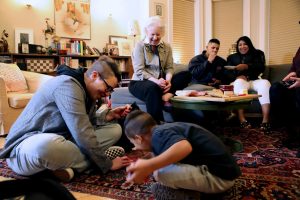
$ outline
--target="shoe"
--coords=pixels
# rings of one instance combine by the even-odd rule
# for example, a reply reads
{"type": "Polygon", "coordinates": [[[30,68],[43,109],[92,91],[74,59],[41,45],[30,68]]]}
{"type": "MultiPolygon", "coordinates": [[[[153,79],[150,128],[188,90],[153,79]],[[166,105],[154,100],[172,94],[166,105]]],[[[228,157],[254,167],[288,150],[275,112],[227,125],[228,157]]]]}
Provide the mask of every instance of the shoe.
{"type": "Polygon", "coordinates": [[[113,147],[109,147],[105,152],[106,156],[111,160],[115,159],[117,157],[121,157],[125,155],[125,151],[122,147],[118,146],[111,146],[113,147]]]}
{"type": "Polygon", "coordinates": [[[270,134],[271,132],[271,127],[270,123],[266,122],[262,123],[260,126],[260,130],[267,134],[270,134]]]}
{"type": "Polygon", "coordinates": [[[174,189],[163,185],[159,183],[155,183],[151,186],[151,190],[156,200],[199,200],[200,198],[200,192],[196,191],[181,189],[174,189]]]}
{"type": "Polygon", "coordinates": [[[249,129],[253,128],[252,127],[251,124],[247,121],[246,120],[240,123],[240,128],[249,129]]]}
{"type": "Polygon", "coordinates": [[[53,175],[59,180],[63,182],[69,182],[74,177],[74,173],[73,169],[69,168],[64,168],[66,169],[60,169],[53,171],[53,175]]]}
{"type": "Polygon", "coordinates": [[[226,117],[225,121],[227,121],[227,122],[232,120],[238,116],[235,114],[236,113],[230,112],[230,114],[226,117]]]}

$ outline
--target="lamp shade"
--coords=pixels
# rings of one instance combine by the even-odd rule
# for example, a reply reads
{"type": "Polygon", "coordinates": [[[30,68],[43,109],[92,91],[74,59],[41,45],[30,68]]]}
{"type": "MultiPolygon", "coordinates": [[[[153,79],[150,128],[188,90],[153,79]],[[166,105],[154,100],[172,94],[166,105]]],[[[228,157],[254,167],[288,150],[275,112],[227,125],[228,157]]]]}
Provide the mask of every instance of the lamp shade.
{"type": "Polygon", "coordinates": [[[140,34],[140,31],[139,26],[137,20],[133,20],[129,22],[128,25],[128,35],[131,36],[135,36],[140,34]]]}

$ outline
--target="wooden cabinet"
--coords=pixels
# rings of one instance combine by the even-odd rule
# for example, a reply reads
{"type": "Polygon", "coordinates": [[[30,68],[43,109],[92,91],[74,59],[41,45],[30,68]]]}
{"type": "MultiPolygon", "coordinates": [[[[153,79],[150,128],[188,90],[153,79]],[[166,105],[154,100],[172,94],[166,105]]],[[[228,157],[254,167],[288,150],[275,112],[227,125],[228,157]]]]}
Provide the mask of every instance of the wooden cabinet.
{"type": "MultiPolygon", "coordinates": [[[[57,55],[35,54],[29,54],[7,53],[0,53],[0,62],[13,62],[17,63],[22,70],[26,70],[35,71],[40,73],[53,74],[55,75],[55,69],[57,65],[64,64],[75,67],[79,66],[88,67],[96,60],[98,59],[99,55],[83,55],[85,56],[77,55],[57,55]],[[31,68],[30,64],[35,62],[38,62],[38,66],[40,71],[36,71],[36,69],[31,68]],[[48,67],[50,69],[44,69],[48,67]],[[43,63],[40,62],[43,61],[43,63]]],[[[132,76],[133,72],[132,62],[130,56],[110,56],[118,65],[121,73],[122,79],[122,85],[126,84],[132,76]]]]}
{"type": "Polygon", "coordinates": [[[131,57],[129,56],[109,56],[113,59],[114,59],[117,64],[118,64],[120,72],[121,72],[121,86],[128,86],[129,82],[132,77],[133,73],[133,69],[131,57]]]}

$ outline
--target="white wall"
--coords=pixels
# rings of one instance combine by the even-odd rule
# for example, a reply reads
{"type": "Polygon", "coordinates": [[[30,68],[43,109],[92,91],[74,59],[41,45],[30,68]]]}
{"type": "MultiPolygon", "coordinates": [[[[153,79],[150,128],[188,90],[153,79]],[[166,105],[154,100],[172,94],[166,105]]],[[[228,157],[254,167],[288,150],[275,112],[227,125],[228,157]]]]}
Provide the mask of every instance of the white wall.
{"type": "MultiPolygon", "coordinates": [[[[101,50],[103,49],[108,41],[108,35],[115,35],[126,36],[128,31],[128,22],[131,20],[138,20],[141,27],[143,22],[150,14],[149,3],[150,0],[90,0],[91,8],[91,40],[86,40],[87,44],[92,47],[96,47],[101,50]]],[[[6,29],[9,34],[8,42],[10,50],[10,52],[14,52],[14,32],[15,28],[20,28],[33,29],[34,33],[34,43],[36,44],[45,45],[44,36],[42,30],[46,27],[45,18],[50,18],[50,25],[54,24],[54,0],[31,0],[32,4],[32,8],[27,8],[24,3],[24,0],[0,0],[0,31],[6,29]]]]}

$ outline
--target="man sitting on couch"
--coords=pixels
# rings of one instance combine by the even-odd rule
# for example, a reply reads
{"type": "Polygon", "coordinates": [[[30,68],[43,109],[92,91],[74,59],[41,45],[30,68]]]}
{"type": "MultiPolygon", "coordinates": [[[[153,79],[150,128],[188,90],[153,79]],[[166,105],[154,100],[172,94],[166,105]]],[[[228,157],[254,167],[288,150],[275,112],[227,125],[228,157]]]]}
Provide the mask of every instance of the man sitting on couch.
{"type": "Polygon", "coordinates": [[[220,45],[220,41],[217,39],[211,39],[208,43],[205,50],[201,54],[196,56],[192,58],[189,64],[189,71],[191,72],[192,76],[192,84],[201,84],[209,86],[208,89],[213,89],[212,87],[215,87],[221,84],[221,80],[223,76],[224,66],[226,65],[226,61],[224,59],[217,55],[220,45]]]}

